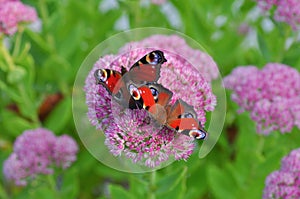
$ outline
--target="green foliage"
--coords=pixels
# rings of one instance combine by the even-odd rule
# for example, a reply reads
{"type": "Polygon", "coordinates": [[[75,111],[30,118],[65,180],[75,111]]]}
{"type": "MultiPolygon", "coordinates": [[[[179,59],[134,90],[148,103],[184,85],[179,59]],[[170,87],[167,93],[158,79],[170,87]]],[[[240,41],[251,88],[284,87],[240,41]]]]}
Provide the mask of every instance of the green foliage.
{"type": "MultiPolygon", "coordinates": [[[[169,1],[178,11],[182,23],[182,27],[175,27],[158,5],[140,6],[140,1],[118,0],[119,8],[110,10],[104,13],[99,12],[99,0],[78,1],[74,0],[57,1],[51,0],[27,0],[25,2],[35,7],[42,22],[42,28],[39,33],[22,27],[17,34],[9,38],[11,48],[6,48],[0,34],[0,111],[0,146],[1,152],[0,159],[2,163],[11,152],[14,140],[25,130],[43,126],[52,130],[57,134],[67,133],[80,143],[74,125],[71,108],[72,104],[71,97],[75,76],[83,60],[96,45],[119,31],[115,29],[115,23],[123,14],[127,14],[130,22],[130,28],[150,26],[164,27],[179,30],[199,42],[216,61],[223,76],[228,75],[237,65],[255,65],[261,67],[268,62],[281,62],[300,70],[300,44],[290,27],[284,24],[274,22],[274,28],[267,32],[262,25],[263,16],[255,20],[248,20],[250,11],[256,6],[255,1],[245,1],[239,8],[234,0],[192,0],[183,2],[178,0],[169,1]],[[44,120],[40,119],[39,110],[41,105],[50,94],[62,93],[63,98],[56,103],[44,120]],[[253,31],[255,41],[246,42],[247,33],[239,32],[240,25],[246,25],[253,31]],[[226,20],[217,26],[216,20],[221,17],[226,20]],[[287,37],[293,41],[290,46],[286,46],[287,37]]],[[[187,161],[175,162],[167,167],[158,171],[144,174],[132,174],[120,172],[101,164],[81,145],[76,163],[68,170],[57,175],[37,178],[24,188],[18,188],[6,182],[1,172],[0,198],[33,198],[77,198],[86,199],[97,198],[126,199],[143,198],[198,199],[202,198],[221,199],[247,198],[252,199],[261,198],[266,176],[271,172],[279,168],[281,158],[291,150],[300,146],[300,140],[296,137],[300,130],[295,129],[289,134],[282,135],[276,131],[267,137],[256,134],[255,126],[248,113],[236,114],[238,107],[227,97],[227,116],[223,132],[217,144],[207,157],[200,160],[195,152],[187,161]]]]}

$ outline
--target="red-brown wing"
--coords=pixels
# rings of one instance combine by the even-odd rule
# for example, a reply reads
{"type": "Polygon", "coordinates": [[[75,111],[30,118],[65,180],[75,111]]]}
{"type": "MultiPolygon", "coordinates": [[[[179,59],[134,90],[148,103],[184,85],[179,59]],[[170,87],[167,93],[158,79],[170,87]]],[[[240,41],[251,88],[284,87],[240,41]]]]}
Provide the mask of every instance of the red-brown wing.
{"type": "Polygon", "coordinates": [[[147,85],[150,89],[154,98],[156,104],[158,104],[164,107],[168,105],[173,95],[172,91],[164,87],[160,84],[148,83],[147,85]]]}
{"type": "Polygon", "coordinates": [[[194,110],[193,106],[190,105],[183,101],[184,100],[178,99],[173,106],[169,107],[168,110],[168,121],[171,121],[180,118],[197,118],[197,115],[195,111],[194,110]]]}
{"type": "Polygon", "coordinates": [[[155,104],[155,101],[151,91],[148,86],[145,85],[140,87],[139,86],[138,90],[140,94],[140,98],[139,101],[140,101],[142,105],[141,108],[148,110],[149,108],[155,104]]]}
{"type": "Polygon", "coordinates": [[[176,130],[179,133],[181,133],[191,137],[193,137],[196,139],[203,139],[205,138],[207,133],[206,132],[201,125],[197,118],[197,116],[192,106],[188,105],[187,103],[180,99],[178,100],[177,100],[173,106],[170,106],[166,107],[167,113],[167,118],[166,125],[171,128],[176,130]]]}
{"type": "Polygon", "coordinates": [[[120,91],[119,90],[121,86],[121,84],[117,82],[122,79],[122,74],[117,71],[112,70],[108,69],[97,69],[94,74],[96,80],[96,84],[101,84],[113,95],[120,91]],[[115,85],[119,84],[118,85],[118,86],[115,85]]]}
{"type": "Polygon", "coordinates": [[[129,79],[138,84],[140,83],[149,82],[155,82],[159,79],[160,73],[161,64],[162,64],[167,61],[164,56],[163,52],[158,50],[156,50],[147,54],[134,64],[133,64],[128,73],[130,73],[129,79]]]}
{"type": "Polygon", "coordinates": [[[134,64],[131,66],[130,70],[133,70],[135,67],[147,64],[154,65],[161,64],[167,61],[165,57],[163,52],[159,50],[156,50],[149,53],[144,56],[134,64]]]}
{"type": "Polygon", "coordinates": [[[193,118],[180,118],[178,119],[172,120],[169,124],[168,122],[168,126],[174,129],[179,133],[192,137],[196,139],[203,139],[206,137],[207,133],[201,125],[197,119],[193,118]]]}
{"type": "Polygon", "coordinates": [[[159,79],[160,75],[160,71],[161,65],[159,64],[155,65],[147,64],[142,64],[144,65],[140,65],[133,68],[128,72],[130,80],[138,84],[140,84],[148,82],[155,82],[159,79]]]}

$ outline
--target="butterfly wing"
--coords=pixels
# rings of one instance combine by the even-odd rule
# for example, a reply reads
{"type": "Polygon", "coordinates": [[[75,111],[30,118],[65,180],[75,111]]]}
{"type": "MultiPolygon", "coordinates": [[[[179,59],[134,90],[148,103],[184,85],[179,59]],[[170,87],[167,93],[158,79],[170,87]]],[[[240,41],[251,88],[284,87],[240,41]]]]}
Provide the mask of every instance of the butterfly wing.
{"type": "Polygon", "coordinates": [[[138,87],[133,83],[131,82],[128,87],[129,90],[131,95],[132,99],[134,99],[136,105],[139,109],[143,109],[148,110],[151,115],[156,119],[159,124],[164,124],[166,120],[166,111],[165,107],[169,102],[173,94],[171,91],[159,84],[155,84],[149,83],[145,85],[142,85],[138,87]]]}
{"type": "Polygon", "coordinates": [[[138,87],[132,83],[133,84],[130,84],[128,88],[129,88],[131,95],[136,101],[141,103],[142,104],[141,108],[148,110],[153,106],[157,104],[163,107],[165,107],[169,102],[170,101],[173,94],[171,91],[159,84],[147,83],[146,85],[142,85],[138,87]]]}
{"type": "Polygon", "coordinates": [[[136,89],[135,92],[132,92],[132,95],[137,104],[140,109],[144,109],[149,110],[149,108],[155,104],[155,101],[151,91],[148,86],[143,85],[136,89]]]}
{"type": "Polygon", "coordinates": [[[132,66],[129,71],[131,80],[136,83],[155,82],[159,79],[161,64],[167,61],[164,56],[163,52],[158,50],[149,53],[143,57],[132,66]]]}
{"type": "Polygon", "coordinates": [[[136,67],[141,66],[147,64],[154,65],[161,64],[167,61],[165,57],[163,52],[159,50],[155,50],[147,54],[135,63],[134,63],[130,69],[131,70],[132,70],[136,67]]]}
{"type": "Polygon", "coordinates": [[[168,105],[173,95],[173,93],[168,89],[164,87],[160,84],[151,83],[147,83],[146,86],[148,86],[151,91],[151,92],[156,104],[158,104],[164,107],[168,105]]]}
{"type": "Polygon", "coordinates": [[[172,122],[168,123],[168,126],[174,129],[179,133],[192,137],[196,139],[203,139],[206,137],[207,133],[201,125],[197,119],[193,118],[180,118],[178,119],[172,120],[172,122]]]}
{"type": "Polygon", "coordinates": [[[205,138],[207,133],[201,125],[199,121],[197,120],[197,116],[192,106],[188,105],[187,103],[180,99],[178,100],[177,100],[173,106],[168,106],[167,109],[167,115],[168,115],[166,124],[169,127],[176,130],[178,132],[194,138],[197,139],[203,139],[205,138]]]}
{"type": "Polygon", "coordinates": [[[175,119],[182,118],[197,118],[197,115],[195,111],[194,110],[193,106],[190,105],[183,101],[184,100],[178,99],[173,106],[169,106],[168,109],[168,121],[171,121],[175,119]]]}
{"type": "Polygon", "coordinates": [[[110,94],[116,94],[118,93],[121,86],[122,86],[119,81],[122,77],[121,73],[118,72],[118,71],[107,69],[97,69],[94,73],[95,78],[96,80],[96,84],[101,84],[108,90],[110,94]]]}
{"type": "Polygon", "coordinates": [[[132,109],[136,108],[134,102],[130,99],[130,95],[126,87],[123,76],[120,72],[114,70],[106,69],[97,69],[94,74],[96,81],[97,84],[100,84],[104,86],[112,96],[114,100],[115,100],[120,104],[125,107],[128,107],[132,109]]]}

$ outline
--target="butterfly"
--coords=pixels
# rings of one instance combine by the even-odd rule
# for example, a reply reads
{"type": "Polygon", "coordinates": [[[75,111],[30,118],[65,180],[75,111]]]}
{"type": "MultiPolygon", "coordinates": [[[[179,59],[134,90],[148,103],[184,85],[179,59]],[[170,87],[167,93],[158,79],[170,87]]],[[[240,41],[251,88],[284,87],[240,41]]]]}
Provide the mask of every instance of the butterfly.
{"type": "Polygon", "coordinates": [[[137,85],[141,85],[150,82],[155,82],[159,79],[160,75],[160,69],[162,64],[167,61],[162,51],[156,50],[147,54],[131,66],[128,72],[122,65],[121,72],[113,70],[107,69],[97,69],[94,74],[96,80],[96,84],[102,84],[113,97],[117,102],[125,107],[127,106],[132,109],[139,108],[135,103],[135,101],[132,97],[129,92],[129,82],[132,82],[137,85]]]}
{"type": "Polygon", "coordinates": [[[135,102],[138,106],[138,108],[148,110],[151,115],[159,124],[164,125],[178,132],[196,139],[204,139],[208,133],[204,129],[201,124],[197,119],[197,115],[193,107],[188,104],[179,98],[173,105],[169,104],[173,94],[171,91],[159,84],[148,83],[144,85],[139,87],[133,84],[130,84],[129,89],[130,94],[135,102]]]}

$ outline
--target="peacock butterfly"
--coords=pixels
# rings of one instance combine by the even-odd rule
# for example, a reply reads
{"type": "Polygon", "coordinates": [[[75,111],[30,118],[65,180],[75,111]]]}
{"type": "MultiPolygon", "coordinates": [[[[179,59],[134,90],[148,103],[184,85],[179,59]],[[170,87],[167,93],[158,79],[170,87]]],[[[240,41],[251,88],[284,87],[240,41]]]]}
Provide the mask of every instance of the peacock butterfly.
{"type": "Polygon", "coordinates": [[[134,64],[131,67],[128,72],[125,67],[121,67],[121,72],[108,69],[97,69],[94,74],[97,84],[102,84],[119,104],[120,104],[131,109],[144,109],[148,111],[158,124],[163,125],[185,135],[198,139],[203,139],[206,137],[207,133],[198,121],[196,113],[192,107],[179,98],[173,105],[169,104],[173,94],[171,91],[156,82],[159,79],[161,64],[167,61],[164,56],[163,51],[156,50],[147,54],[134,64]]]}

